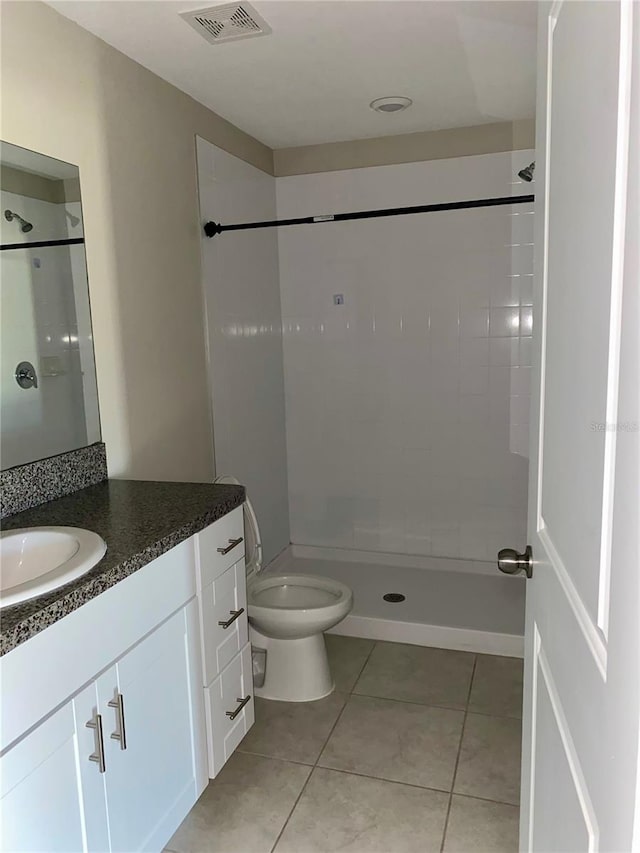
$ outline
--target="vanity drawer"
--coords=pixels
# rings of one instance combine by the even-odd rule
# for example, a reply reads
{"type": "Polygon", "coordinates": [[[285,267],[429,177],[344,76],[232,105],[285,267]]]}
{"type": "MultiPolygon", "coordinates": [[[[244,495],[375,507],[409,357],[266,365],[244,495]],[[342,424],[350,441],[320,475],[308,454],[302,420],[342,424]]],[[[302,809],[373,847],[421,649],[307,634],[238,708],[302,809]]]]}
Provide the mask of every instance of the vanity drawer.
{"type": "Polygon", "coordinates": [[[203,685],[208,685],[231,661],[245,645],[248,640],[248,629],[245,566],[244,558],[242,558],[198,593],[202,632],[203,685]]]}
{"type": "Polygon", "coordinates": [[[243,507],[240,506],[197,534],[196,538],[197,546],[197,579],[198,589],[204,588],[217,577],[243,557],[245,552],[243,507]]]}
{"type": "Polygon", "coordinates": [[[209,765],[209,774],[212,779],[218,774],[254,722],[255,717],[254,710],[251,646],[248,642],[242,650],[205,691],[205,700],[209,765]]]}

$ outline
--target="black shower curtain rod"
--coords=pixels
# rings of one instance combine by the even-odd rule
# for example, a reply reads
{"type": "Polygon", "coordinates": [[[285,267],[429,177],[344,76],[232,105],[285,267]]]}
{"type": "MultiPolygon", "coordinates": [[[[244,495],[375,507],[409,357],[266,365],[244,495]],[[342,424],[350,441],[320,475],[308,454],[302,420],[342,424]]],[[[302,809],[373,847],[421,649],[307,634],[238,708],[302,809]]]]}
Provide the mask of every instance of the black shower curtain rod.
{"type": "Polygon", "coordinates": [[[373,210],[286,219],[224,225],[211,221],[204,224],[205,235],[210,238],[218,234],[229,231],[251,230],[272,227],[281,227],[295,225],[356,220],[422,213],[496,206],[533,202],[535,197],[531,195],[527,195],[491,198],[435,204],[373,210]]]}
{"type": "Polygon", "coordinates": [[[24,249],[41,248],[57,246],[61,246],[82,244],[85,242],[84,238],[69,238],[67,239],[29,242],[4,244],[0,245],[0,250],[11,250],[24,249]]]}

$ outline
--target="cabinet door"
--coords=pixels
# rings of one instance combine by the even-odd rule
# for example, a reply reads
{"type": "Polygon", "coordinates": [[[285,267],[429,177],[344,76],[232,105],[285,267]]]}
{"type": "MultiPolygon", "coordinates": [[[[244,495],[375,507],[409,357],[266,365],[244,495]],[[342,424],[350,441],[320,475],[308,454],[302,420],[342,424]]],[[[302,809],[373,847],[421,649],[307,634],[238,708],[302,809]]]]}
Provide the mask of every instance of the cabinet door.
{"type": "MultiPolygon", "coordinates": [[[[83,798],[86,845],[87,851],[110,851],[110,846],[107,815],[105,782],[106,778],[106,764],[100,765],[100,746],[104,749],[106,720],[102,717],[98,721],[97,716],[100,712],[97,682],[93,682],[72,699],[75,719],[78,750],[78,774],[83,798]]],[[[114,673],[116,668],[112,668],[109,672],[114,673]]]]}
{"type": "Polygon", "coordinates": [[[248,630],[245,563],[243,557],[199,592],[199,600],[201,612],[203,662],[204,668],[204,683],[205,687],[227,666],[248,641],[248,630]]]}
{"type": "Polygon", "coordinates": [[[20,851],[41,851],[67,853],[88,850],[83,818],[83,804],[78,771],[79,763],[87,757],[80,748],[73,705],[70,701],[37,727],[15,746],[9,749],[1,759],[1,849],[13,853],[20,851]]]}
{"type": "Polygon", "coordinates": [[[243,649],[204,692],[208,732],[209,771],[211,778],[215,778],[254,722],[255,718],[253,690],[251,646],[248,642],[243,649]]]}
{"type": "Polygon", "coordinates": [[[97,681],[103,717],[107,772],[105,776],[112,851],[159,850],[164,846],[197,799],[206,784],[206,767],[199,646],[197,606],[194,599],[137,645],[117,663],[115,677],[107,673],[97,681]]]}

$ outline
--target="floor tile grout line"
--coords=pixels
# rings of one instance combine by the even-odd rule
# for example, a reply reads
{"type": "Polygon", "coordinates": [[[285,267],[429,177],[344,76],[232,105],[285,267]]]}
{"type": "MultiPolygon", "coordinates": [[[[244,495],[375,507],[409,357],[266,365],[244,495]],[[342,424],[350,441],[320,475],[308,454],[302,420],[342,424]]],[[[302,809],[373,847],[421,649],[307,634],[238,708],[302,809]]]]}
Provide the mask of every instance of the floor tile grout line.
{"type": "Polygon", "coordinates": [[[314,769],[326,770],[346,775],[369,779],[380,782],[387,783],[440,794],[449,795],[451,792],[446,789],[430,787],[409,782],[386,778],[387,777],[374,776],[357,771],[349,770],[321,765],[317,765],[314,769]]]}
{"type": "MultiPolygon", "coordinates": [[[[343,694],[347,696],[344,704],[340,710],[318,754],[314,763],[314,769],[318,766],[318,762],[342,716],[346,708],[350,698],[353,695],[352,690],[347,694],[343,694]]],[[[369,660],[375,646],[375,642],[367,656],[355,680],[354,685],[360,677],[369,660]]]]}
{"type": "Polygon", "coordinates": [[[322,746],[314,763],[313,767],[314,769],[318,766],[318,762],[323,752],[342,716],[347,706],[349,699],[347,698],[344,704],[340,710],[333,724],[329,733],[322,746]]]}
{"type": "MultiPolygon", "coordinates": [[[[292,764],[296,766],[305,767],[311,770],[316,769],[327,770],[353,776],[379,781],[432,792],[450,795],[451,791],[445,788],[438,788],[389,778],[381,776],[375,776],[358,771],[347,770],[317,763],[313,764],[302,762],[295,760],[272,756],[261,753],[238,749],[238,752],[286,764],[292,764]]],[[[455,792],[455,796],[501,805],[519,808],[519,804],[476,795],[459,792],[455,792]]],[[[176,852],[169,849],[169,853],[176,852]]]]}
{"type": "MultiPolygon", "coordinates": [[[[399,699],[394,697],[375,695],[367,693],[358,693],[353,690],[349,691],[335,690],[334,693],[328,695],[340,694],[349,697],[360,697],[366,699],[376,699],[403,704],[407,704],[415,706],[462,713],[467,713],[471,715],[504,719],[513,720],[521,722],[522,718],[518,716],[496,712],[480,711],[472,708],[457,706],[414,701],[415,700],[399,699]]],[[[296,762],[299,763],[307,763],[305,762],[296,762]]]]}
{"type": "MultiPolygon", "coordinates": [[[[306,780],[287,817],[273,845],[270,850],[271,853],[275,850],[297,806],[304,793],[314,771],[318,765],[318,761],[339,721],[346,707],[352,692],[352,690],[345,694],[347,697],[334,722],[330,730],[328,735],[319,751],[315,761],[311,768],[306,780]]],[[[374,649],[376,644],[374,642],[355,680],[354,685],[355,686],[374,649]]]]}
{"type": "Polygon", "coordinates": [[[317,766],[317,763],[323,751],[346,707],[348,701],[348,697],[339,712],[333,725],[319,752],[313,765],[303,765],[310,768],[309,773],[301,790],[285,820],[281,829],[269,853],[273,853],[289,822],[298,804],[304,793],[313,773],[317,766]]]}
{"type": "Polygon", "coordinates": [[[444,853],[444,849],[446,840],[456,779],[462,748],[466,724],[469,712],[469,705],[476,669],[478,656],[477,653],[474,657],[473,665],[468,689],[465,709],[458,750],[454,767],[448,804],[443,828],[443,832],[440,850],[440,853],[444,853]]]}
{"type": "Polygon", "coordinates": [[[289,758],[284,758],[280,756],[275,756],[262,752],[246,749],[242,749],[238,746],[237,751],[242,753],[242,754],[255,756],[285,763],[312,768],[316,765],[311,762],[307,762],[289,758]]]}
{"type": "MultiPolygon", "coordinates": [[[[390,701],[403,704],[407,704],[444,710],[461,712],[465,712],[467,706],[459,706],[455,707],[451,705],[440,705],[431,703],[402,699],[386,696],[375,695],[362,693],[357,693],[352,691],[350,695],[358,697],[373,699],[379,699],[385,701],[390,701]]],[[[487,716],[505,716],[503,715],[496,715],[484,714],[487,716]]]]}
{"type": "Polygon", "coordinates": [[[494,713],[483,711],[479,711],[472,708],[467,709],[467,713],[472,716],[478,716],[489,717],[507,720],[513,720],[518,722],[522,722],[522,717],[506,714],[494,713]]]}
{"type": "Polygon", "coordinates": [[[484,797],[478,795],[459,792],[456,792],[452,794],[457,797],[461,797],[467,799],[477,800],[497,805],[508,806],[520,810],[520,803],[516,803],[484,797]]]}
{"type": "MultiPolygon", "coordinates": [[[[404,699],[399,699],[395,697],[381,696],[374,695],[367,693],[356,692],[356,688],[359,680],[373,652],[378,645],[402,645],[398,643],[382,640],[374,640],[373,645],[357,677],[353,687],[349,695],[360,696],[367,698],[378,699],[422,706],[427,707],[463,712],[467,711],[470,698],[471,687],[479,653],[471,652],[460,650],[462,654],[473,656],[473,662],[471,679],[464,707],[454,707],[450,705],[441,705],[404,699]]],[[[487,716],[498,716],[502,717],[507,715],[493,714],[484,714],[487,716]]],[[[449,651],[438,647],[433,647],[437,650],[449,651]]],[[[428,649],[432,647],[423,647],[419,647],[428,649]]],[[[476,712],[482,714],[485,712],[476,712]]]]}
{"type": "Polygon", "coordinates": [[[373,652],[377,645],[377,641],[373,641],[370,649],[365,659],[354,680],[351,688],[349,691],[349,695],[353,695],[355,688],[367,665],[370,659],[373,652]]]}
{"type": "Polygon", "coordinates": [[[312,774],[315,768],[308,765],[306,765],[309,769],[309,773],[285,820],[269,852],[273,853],[279,842],[287,826],[292,815],[305,791],[312,774]]]}

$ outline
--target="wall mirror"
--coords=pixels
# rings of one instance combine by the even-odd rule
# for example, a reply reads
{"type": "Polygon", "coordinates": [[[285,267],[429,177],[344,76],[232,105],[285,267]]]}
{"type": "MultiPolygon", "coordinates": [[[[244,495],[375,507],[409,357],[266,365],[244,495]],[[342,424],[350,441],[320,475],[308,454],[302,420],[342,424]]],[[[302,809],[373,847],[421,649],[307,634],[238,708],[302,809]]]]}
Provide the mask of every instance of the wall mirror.
{"type": "Polygon", "coordinates": [[[71,164],[0,141],[0,467],[4,469],[86,446],[101,439],[78,167],[71,164]]]}

